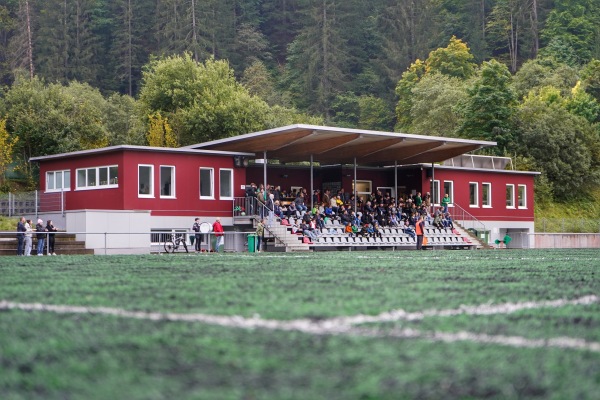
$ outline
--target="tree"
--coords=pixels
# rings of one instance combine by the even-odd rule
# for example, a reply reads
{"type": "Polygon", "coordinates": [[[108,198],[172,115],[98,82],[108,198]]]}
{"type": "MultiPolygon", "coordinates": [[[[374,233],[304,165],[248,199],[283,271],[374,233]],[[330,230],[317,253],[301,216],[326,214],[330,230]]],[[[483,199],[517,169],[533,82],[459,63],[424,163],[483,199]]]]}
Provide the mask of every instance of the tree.
{"type": "Polygon", "coordinates": [[[295,105],[321,115],[327,120],[331,117],[329,106],[336,94],[344,91],[346,76],[345,69],[348,64],[348,53],[342,35],[341,29],[343,25],[343,4],[337,0],[302,0],[304,13],[308,22],[289,47],[287,70],[287,80],[289,91],[295,105]]]}
{"type": "Polygon", "coordinates": [[[163,118],[159,111],[149,116],[149,129],[146,138],[149,146],[158,147],[177,147],[177,140],[168,122],[168,118],[163,118]]]}
{"type": "Polygon", "coordinates": [[[542,39],[548,44],[542,52],[546,55],[551,55],[561,61],[566,62],[573,66],[585,64],[593,58],[600,58],[600,49],[597,45],[600,35],[597,27],[600,23],[600,0],[583,0],[577,1],[557,0],[554,8],[549,15],[542,33],[542,39]]]}
{"type": "Polygon", "coordinates": [[[412,123],[408,132],[417,134],[454,137],[463,120],[458,106],[465,103],[468,98],[465,81],[445,75],[439,74],[428,74],[419,81],[412,90],[412,106],[410,111],[412,123]]]}
{"type": "Polygon", "coordinates": [[[600,60],[594,59],[584,66],[581,72],[582,83],[584,88],[586,92],[593,96],[596,100],[600,102],[600,60]]]}
{"type": "Polygon", "coordinates": [[[151,61],[144,72],[139,102],[146,115],[159,112],[170,121],[172,127],[181,144],[186,145],[261,130],[265,125],[265,120],[269,107],[264,101],[256,97],[251,96],[245,88],[237,82],[227,62],[210,59],[203,63],[196,63],[189,52],[182,56],[172,56],[151,61]]]}
{"type": "Polygon", "coordinates": [[[5,176],[8,165],[13,162],[13,150],[15,146],[18,141],[18,137],[11,137],[9,133],[6,128],[6,119],[0,119],[0,187],[4,184],[5,176]]]}
{"type": "Polygon", "coordinates": [[[558,61],[553,58],[545,58],[540,57],[526,62],[513,77],[512,87],[518,99],[522,99],[531,91],[538,92],[542,87],[552,86],[560,90],[564,96],[568,95],[577,82],[578,78],[578,73],[576,69],[558,61]]]}
{"type": "Polygon", "coordinates": [[[560,95],[560,90],[542,90],[538,95],[531,93],[518,108],[516,118],[518,135],[517,140],[519,153],[534,160],[537,167],[552,183],[555,197],[560,200],[572,199],[592,188],[599,181],[598,154],[593,144],[598,141],[598,135],[590,123],[582,117],[570,113],[564,106],[564,100],[560,95]]]}
{"type": "Polygon", "coordinates": [[[425,63],[426,73],[439,73],[453,77],[464,79],[471,77],[474,74],[476,65],[472,62],[474,58],[466,44],[461,40],[453,36],[446,48],[439,48],[431,52],[425,63]]]}
{"type": "Polygon", "coordinates": [[[398,83],[395,90],[398,100],[396,108],[396,113],[397,123],[395,129],[398,130],[408,130],[412,123],[412,117],[411,113],[413,102],[412,98],[413,96],[412,91],[426,72],[426,68],[425,63],[417,59],[402,75],[402,77],[398,83]]]}
{"type": "Polygon", "coordinates": [[[464,122],[459,129],[459,134],[464,135],[469,138],[482,139],[496,141],[499,145],[494,149],[499,155],[513,146],[513,131],[511,123],[513,108],[516,104],[516,98],[510,86],[512,76],[506,66],[493,60],[482,64],[480,75],[474,82],[473,86],[467,90],[469,97],[463,109],[464,122]]]}

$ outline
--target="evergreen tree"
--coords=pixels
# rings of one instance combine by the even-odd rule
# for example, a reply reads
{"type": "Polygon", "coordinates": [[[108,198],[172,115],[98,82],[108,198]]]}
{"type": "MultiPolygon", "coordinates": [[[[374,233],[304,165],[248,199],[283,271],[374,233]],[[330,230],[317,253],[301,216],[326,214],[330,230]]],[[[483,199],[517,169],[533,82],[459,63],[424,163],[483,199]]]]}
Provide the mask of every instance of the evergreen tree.
{"type": "Polygon", "coordinates": [[[458,133],[468,138],[496,141],[499,145],[493,149],[498,155],[503,154],[507,149],[511,149],[514,145],[514,130],[512,126],[512,114],[516,103],[516,99],[511,87],[511,75],[506,66],[493,60],[482,64],[480,76],[475,81],[472,87],[467,90],[469,97],[463,110],[464,121],[458,133]]]}

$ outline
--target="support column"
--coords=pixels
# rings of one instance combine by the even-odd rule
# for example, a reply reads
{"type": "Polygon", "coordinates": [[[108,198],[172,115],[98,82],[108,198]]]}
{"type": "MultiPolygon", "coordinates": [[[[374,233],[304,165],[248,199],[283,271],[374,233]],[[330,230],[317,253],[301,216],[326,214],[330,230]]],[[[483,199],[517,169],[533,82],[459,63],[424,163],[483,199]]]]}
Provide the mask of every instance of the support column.
{"type": "Polygon", "coordinates": [[[312,210],[314,206],[313,201],[314,184],[313,179],[314,175],[313,174],[313,154],[311,154],[310,157],[310,193],[309,191],[311,210],[312,210]]]}
{"type": "Polygon", "coordinates": [[[430,203],[431,210],[430,212],[432,216],[434,211],[435,195],[435,165],[432,161],[432,169],[430,186],[431,196],[431,205],[430,203]]]}
{"type": "Polygon", "coordinates": [[[354,203],[354,210],[356,214],[358,212],[357,207],[357,166],[356,157],[354,157],[354,178],[353,176],[354,183],[353,187],[354,203]]]}
{"type": "Polygon", "coordinates": [[[394,196],[396,200],[396,204],[398,204],[398,195],[397,191],[398,185],[398,178],[397,169],[398,165],[396,160],[394,163],[394,175],[395,179],[394,188],[394,196]]]}
{"type": "Polygon", "coordinates": [[[267,154],[266,149],[263,153],[263,184],[266,191],[267,179],[267,154]]]}

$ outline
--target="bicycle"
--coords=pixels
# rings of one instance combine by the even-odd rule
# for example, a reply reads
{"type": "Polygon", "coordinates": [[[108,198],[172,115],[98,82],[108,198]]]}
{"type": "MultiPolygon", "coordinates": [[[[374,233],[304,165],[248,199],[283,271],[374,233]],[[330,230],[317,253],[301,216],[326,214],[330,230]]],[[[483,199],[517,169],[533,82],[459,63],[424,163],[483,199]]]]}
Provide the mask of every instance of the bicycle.
{"type": "Polygon", "coordinates": [[[164,247],[166,252],[169,253],[173,253],[178,250],[182,245],[185,250],[187,254],[189,252],[188,249],[185,239],[184,235],[180,234],[176,235],[172,235],[172,240],[168,242],[165,242],[164,247]]]}

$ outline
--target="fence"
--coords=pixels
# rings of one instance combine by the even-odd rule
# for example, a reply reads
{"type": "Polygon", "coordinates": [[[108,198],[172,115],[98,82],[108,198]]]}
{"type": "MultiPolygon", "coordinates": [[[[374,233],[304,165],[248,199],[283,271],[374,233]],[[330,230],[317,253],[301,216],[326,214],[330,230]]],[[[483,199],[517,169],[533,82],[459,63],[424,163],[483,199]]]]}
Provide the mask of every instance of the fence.
{"type": "Polygon", "coordinates": [[[0,215],[9,217],[24,216],[34,216],[37,218],[39,213],[46,213],[59,212],[64,215],[65,207],[65,191],[54,192],[37,191],[10,193],[0,193],[0,215]]]}
{"type": "Polygon", "coordinates": [[[596,219],[585,219],[581,218],[577,219],[569,218],[558,218],[554,219],[546,218],[541,218],[536,220],[535,225],[535,231],[542,233],[600,233],[600,220],[596,219]]]}
{"type": "MultiPolygon", "coordinates": [[[[192,243],[191,238],[197,236],[195,232],[173,229],[175,230],[153,230],[149,232],[77,232],[73,231],[43,232],[46,236],[45,248],[47,248],[49,235],[54,234],[57,241],[60,236],[75,236],[77,240],[85,242],[84,249],[94,249],[95,254],[131,254],[168,253],[165,245],[176,241],[179,236],[185,244],[178,242],[174,252],[180,253],[195,253],[195,247],[192,243]]],[[[242,252],[247,251],[248,235],[255,234],[252,232],[225,232],[224,233],[224,241],[223,252],[242,252]]],[[[207,253],[215,251],[215,236],[214,232],[200,233],[201,247],[201,252],[207,253]]],[[[16,249],[18,231],[1,231],[0,236],[0,241],[9,245],[11,256],[16,249]]],[[[32,231],[32,239],[36,240],[37,232],[32,231]]],[[[77,254],[76,250],[70,254],[77,254]]]]}

